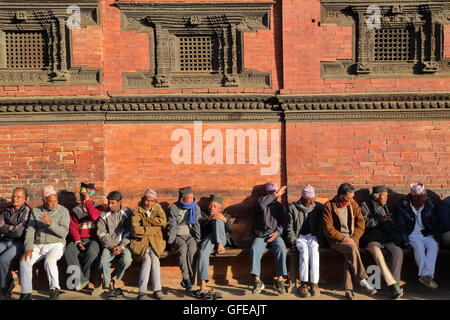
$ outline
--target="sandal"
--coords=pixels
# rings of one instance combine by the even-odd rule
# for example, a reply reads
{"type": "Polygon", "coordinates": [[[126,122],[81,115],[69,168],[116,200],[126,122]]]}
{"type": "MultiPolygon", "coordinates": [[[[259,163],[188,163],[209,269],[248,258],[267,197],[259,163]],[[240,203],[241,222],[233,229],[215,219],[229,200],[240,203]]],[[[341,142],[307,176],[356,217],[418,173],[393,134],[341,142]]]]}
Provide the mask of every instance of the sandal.
{"type": "Polygon", "coordinates": [[[200,290],[194,290],[196,291],[192,291],[191,293],[193,297],[201,299],[204,299],[205,295],[205,292],[200,292],[200,290]]]}
{"type": "Polygon", "coordinates": [[[223,297],[221,293],[216,291],[213,293],[213,300],[216,300],[223,299],[223,297]]]}
{"type": "Polygon", "coordinates": [[[214,298],[214,293],[211,289],[210,291],[204,293],[204,295],[203,299],[206,300],[213,300],[214,298]]]}

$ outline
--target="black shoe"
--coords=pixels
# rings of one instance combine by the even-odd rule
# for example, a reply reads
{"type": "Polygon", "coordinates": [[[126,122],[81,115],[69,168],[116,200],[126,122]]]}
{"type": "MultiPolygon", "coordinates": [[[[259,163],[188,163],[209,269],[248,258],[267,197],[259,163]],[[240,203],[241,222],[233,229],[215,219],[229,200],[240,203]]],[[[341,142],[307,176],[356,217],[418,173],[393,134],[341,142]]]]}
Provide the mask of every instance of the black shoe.
{"type": "Polygon", "coordinates": [[[124,296],[123,292],[121,288],[116,288],[115,291],[115,296],[118,297],[120,296],[124,296]]]}
{"type": "Polygon", "coordinates": [[[388,290],[392,299],[398,299],[402,297],[403,295],[403,291],[397,283],[394,284],[388,287],[388,290]]]}
{"type": "Polygon", "coordinates": [[[32,296],[31,293],[27,293],[29,294],[22,294],[20,295],[19,300],[32,300],[32,296]]]}
{"type": "Polygon", "coordinates": [[[108,298],[116,298],[116,294],[115,289],[111,288],[110,287],[107,295],[108,298]]]}
{"type": "Polygon", "coordinates": [[[265,289],[265,286],[263,282],[259,280],[257,281],[255,281],[252,292],[253,294],[260,293],[261,293],[261,291],[265,289]]]}
{"type": "Polygon", "coordinates": [[[50,289],[49,294],[49,300],[59,300],[59,291],[56,287],[55,289],[50,289]]]}
{"type": "Polygon", "coordinates": [[[183,279],[180,283],[180,285],[188,291],[191,291],[193,286],[192,285],[190,280],[188,279],[183,279]]]}
{"type": "Polygon", "coordinates": [[[285,285],[284,281],[275,280],[274,283],[274,288],[277,294],[281,295],[286,293],[285,285]]]}

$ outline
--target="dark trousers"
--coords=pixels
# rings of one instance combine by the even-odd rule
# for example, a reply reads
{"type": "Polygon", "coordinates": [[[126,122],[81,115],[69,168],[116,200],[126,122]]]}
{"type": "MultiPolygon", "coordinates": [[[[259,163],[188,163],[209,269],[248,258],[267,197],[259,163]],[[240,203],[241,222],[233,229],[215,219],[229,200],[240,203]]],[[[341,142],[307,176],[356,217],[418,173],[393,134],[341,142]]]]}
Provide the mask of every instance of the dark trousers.
{"type": "Polygon", "coordinates": [[[368,278],[365,268],[361,259],[359,248],[355,243],[340,242],[338,243],[331,243],[330,246],[333,249],[343,254],[344,254],[344,286],[345,290],[353,290],[352,276],[358,283],[362,280],[368,278]]]}
{"type": "Polygon", "coordinates": [[[193,237],[189,236],[177,236],[174,243],[175,251],[178,261],[178,263],[182,273],[183,279],[187,280],[194,281],[196,261],[196,255],[198,246],[196,241],[193,237]]]}
{"type": "Polygon", "coordinates": [[[66,260],[67,266],[75,265],[80,267],[82,274],[81,278],[81,282],[89,281],[91,269],[91,267],[95,260],[99,257],[100,249],[99,243],[95,240],[91,239],[81,239],[86,249],[82,250],[79,249],[75,242],[71,242],[66,246],[64,254],[66,260]]]}

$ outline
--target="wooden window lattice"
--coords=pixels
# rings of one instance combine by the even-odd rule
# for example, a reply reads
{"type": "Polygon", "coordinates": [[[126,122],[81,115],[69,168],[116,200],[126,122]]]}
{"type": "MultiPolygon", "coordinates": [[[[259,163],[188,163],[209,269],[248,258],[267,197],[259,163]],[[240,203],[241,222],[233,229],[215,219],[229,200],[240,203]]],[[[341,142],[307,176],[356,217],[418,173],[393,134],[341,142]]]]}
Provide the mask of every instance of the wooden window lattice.
{"type": "Polygon", "coordinates": [[[215,39],[211,36],[184,36],[179,38],[180,69],[183,72],[211,72],[217,70],[217,62],[215,48],[215,39]]]}
{"type": "Polygon", "coordinates": [[[410,31],[407,29],[389,29],[375,29],[374,56],[374,60],[382,62],[385,61],[409,61],[411,52],[410,31]]]}
{"type": "Polygon", "coordinates": [[[45,35],[43,31],[5,31],[6,42],[6,46],[7,68],[16,69],[40,69],[48,67],[48,60],[47,43],[45,35]]]}

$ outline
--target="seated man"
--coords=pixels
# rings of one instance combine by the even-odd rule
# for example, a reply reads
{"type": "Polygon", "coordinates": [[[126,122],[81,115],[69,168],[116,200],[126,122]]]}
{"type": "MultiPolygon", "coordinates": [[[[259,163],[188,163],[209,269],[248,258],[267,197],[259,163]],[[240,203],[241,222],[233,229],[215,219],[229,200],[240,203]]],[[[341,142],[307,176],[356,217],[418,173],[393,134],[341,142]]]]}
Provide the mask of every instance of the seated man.
{"type": "Polygon", "coordinates": [[[122,196],[120,192],[116,191],[112,191],[107,195],[108,207],[102,213],[97,223],[97,234],[100,242],[103,248],[101,253],[100,268],[102,269],[104,286],[109,288],[108,298],[114,298],[123,295],[120,283],[126,270],[132,264],[132,256],[129,248],[131,225],[131,219],[133,212],[125,206],[122,206],[122,196]],[[118,267],[114,271],[115,277],[114,282],[111,282],[112,274],[110,273],[111,263],[116,257],[119,257],[118,267]]]}
{"type": "Polygon", "coordinates": [[[211,194],[209,201],[208,214],[202,222],[202,239],[199,250],[199,260],[198,267],[199,279],[201,283],[199,291],[193,292],[195,297],[207,299],[214,299],[221,298],[220,293],[207,290],[207,283],[209,280],[208,273],[210,253],[215,249],[217,254],[225,253],[225,247],[229,241],[229,235],[231,232],[231,220],[229,215],[221,210],[222,206],[222,198],[212,195],[211,194]]]}
{"type": "Polygon", "coordinates": [[[274,283],[275,291],[279,294],[286,294],[285,281],[284,277],[287,277],[286,252],[286,246],[282,236],[285,225],[287,220],[285,207],[280,201],[282,196],[285,192],[286,186],[279,188],[275,182],[270,182],[265,185],[266,195],[258,198],[258,204],[255,228],[255,232],[256,236],[251,247],[252,267],[251,273],[254,277],[255,281],[252,293],[260,293],[265,287],[264,283],[260,280],[261,264],[261,259],[265,249],[270,248],[276,260],[276,279],[274,283]]]}
{"type": "Polygon", "coordinates": [[[132,252],[143,260],[141,266],[139,278],[139,288],[137,300],[141,300],[145,299],[147,289],[150,275],[152,279],[153,293],[154,298],[160,300],[165,298],[161,291],[160,266],[159,257],[165,249],[166,243],[163,237],[162,228],[166,226],[166,215],[162,207],[157,201],[157,193],[151,189],[147,189],[137,207],[134,211],[132,218],[132,226],[131,230],[132,236],[130,247],[132,252]]]}
{"type": "Polygon", "coordinates": [[[75,290],[79,291],[86,287],[89,283],[91,268],[94,261],[98,258],[100,251],[100,246],[97,240],[97,221],[101,214],[103,208],[94,202],[95,192],[95,184],[89,184],[81,183],[80,192],[80,204],[73,209],[71,215],[69,232],[72,240],[67,246],[64,253],[66,261],[68,267],[73,266],[80,268],[81,274],[81,279],[76,285],[75,290]],[[82,263],[80,265],[80,258],[82,263]]]}
{"type": "Polygon", "coordinates": [[[69,211],[64,207],[58,204],[58,197],[56,192],[52,186],[48,186],[43,189],[43,205],[33,209],[29,221],[25,234],[25,252],[21,258],[20,265],[21,300],[31,300],[32,286],[32,271],[33,265],[41,259],[45,258],[44,267],[48,277],[50,291],[49,292],[49,300],[55,300],[59,299],[59,274],[57,262],[63,255],[67,235],[69,231],[70,217],[69,211]]]}
{"type": "Polygon", "coordinates": [[[450,197],[446,197],[440,204],[438,210],[438,217],[439,221],[440,233],[442,234],[441,239],[441,244],[446,247],[450,249],[450,197]]]}
{"type": "Polygon", "coordinates": [[[200,222],[202,218],[201,210],[194,197],[194,193],[191,187],[184,187],[179,189],[179,200],[170,206],[170,210],[168,219],[167,228],[168,245],[171,247],[171,251],[176,254],[183,279],[180,284],[184,288],[189,292],[192,290],[192,284],[194,280],[196,263],[196,256],[198,244],[201,239],[200,222]]]}
{"type": "Polygon", "coordinates": [[[414,257],[419,269],[419,281],[426,286],[432,289],[438,288],[437,283],[433,280],[435,271],[435,265],[439,249],[440,234],[439,232],[437,215],[434,210],[433,205],[428,197],[425,186],[421,183],[414,183],[410,185],[410,194],[401,200],[396,213],[396,218],[402,239],[404,245],[412,247],[414,251],[414,257]]]}
{"type": "Polygon", "coordinates": [[[388,190],[384,185],[373,187],[370,201],[362,203],[361,209],[365,220],[365,232],[360,242],[370,251],[377,265],[380,267],[381,273],[387,284],[391,298],[396,299],[400,298],[403,294],[403,289],[399,287],[402,266],[403,262],[403,251],[400,247],[401,241],[396,223],[391,217],[392,215],[387,205],[388,195],[388,190]],[[383,255],[382,248],[385,248],[390,251],[392,259],[392,266],[389,270],[383,255]]]}
{"type": "Polygon", "coordinates": [[[304,297],[316,296],[320,295],[320,290],[318,285],[319,281],[319,247],[323,242],[324,239],[322,227],[322,217],[323,205],[315,201],[316,194],[313,186],[307,184],[302,188],[301,197],[298,201],[290,203],[288,207],[288,221],[286,229],[287,238],[293,247],[295,245],[299,253],[299,272],[301,284],[299,290],[299,296],[304,297]]]}
{"type": "Polygon", "coordinates": [[[324,232],[329,244],[331,248],[343,254],[345,259],[344,262],[344,283],[345,295],[348,299],[352,300],[356,299],[353,289],[352,278],[356,279],[364,290],[373,296],[377,291],[367,282],[368,276],[361,259],[359,248],[359,238],[363,235],[365,228],[365,222],[358,203],[353,199],[355,190],[351,184],[347,183],[342,183],[337,190],[337,195],[331,200],[324,204],[323,219],[324,232]]]}
{"type": "Polygon", "coordinates": [[[0,276],[1,298],[6,300],[10,298],[15,285],[14,280],[11,276],[12,266],[17,262],[19,258],[24,252],[24,242],[25,230],[31,213],[31,209],[26,203],[28,196],[27,190],[24,188],[15,188],[12,194],[11,204],[7,206],[5,210],[0,215],[0,276]]]}

